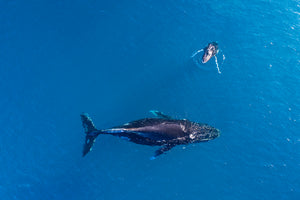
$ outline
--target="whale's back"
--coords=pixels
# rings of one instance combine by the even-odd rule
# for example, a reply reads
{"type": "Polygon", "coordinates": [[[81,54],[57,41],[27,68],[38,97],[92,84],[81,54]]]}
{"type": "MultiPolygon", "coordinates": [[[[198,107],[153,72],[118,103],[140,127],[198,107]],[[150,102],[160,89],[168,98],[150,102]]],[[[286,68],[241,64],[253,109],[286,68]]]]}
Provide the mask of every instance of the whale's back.
{"type": "Polygon", "coordinates": [[[117,127],[114,127],[114,129],[121,129],[134,133],[142,134],[146,137],[148,137],[152,139],[160,139],[169,140],[184,137],[188,135],[187,130],[188,130],[187,126],[191,123],[187,120],[164,119],[156,118],[146,118],[144,119],[136,120],[117,127]]]}

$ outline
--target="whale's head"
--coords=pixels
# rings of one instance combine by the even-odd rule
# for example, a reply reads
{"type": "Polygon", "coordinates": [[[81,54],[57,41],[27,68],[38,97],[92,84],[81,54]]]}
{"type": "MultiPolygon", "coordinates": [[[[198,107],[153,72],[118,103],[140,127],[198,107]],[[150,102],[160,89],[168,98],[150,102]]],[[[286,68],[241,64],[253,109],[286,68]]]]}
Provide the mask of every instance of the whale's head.
{"type": "Polygon", "coordinates": [[[220,130],[211,126],[210,126],[206,124],[194,123],[190,130],[190,134],[189,136],[192,141],[192,142],[196,143],[198,142],[202,142],[212,140],[220,136],[220,130]]]}
{"type": "Polygon", "coordinates": [[[202,57],[202,63],[204,63],[208,62],[211,58],[217,54],[219,50],[218,49],[218,44],[215,42],[211,42],[213,43],[209,43],[207,47],[204,48],[204,53],[202,57]]]}

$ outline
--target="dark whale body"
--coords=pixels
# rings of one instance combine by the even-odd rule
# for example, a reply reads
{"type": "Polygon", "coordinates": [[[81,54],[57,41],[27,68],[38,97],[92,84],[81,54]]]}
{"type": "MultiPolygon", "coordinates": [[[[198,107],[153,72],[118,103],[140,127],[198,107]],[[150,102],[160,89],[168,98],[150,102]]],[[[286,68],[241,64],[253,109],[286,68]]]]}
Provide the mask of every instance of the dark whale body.
{"type": "Polygon", "coordinates": [[[97,136],[101,134],[108,134],[126,139],[137,144],[147,145],[154,146],[163,146],[156,151],[154,158],[159,155],[169,150],[177,145],[194,143],[207,141],[215,138],[219,136],[219,130],[212,127],[208,125],[194,122],[184,119],[174,119],[157,111],[154,111],[156,116],[161,118],[147,118],[134,121],[130,122],[126,124],[108,129],[101,130],[97,130],[93,124],[92,120],[88,116],[87,114],[82,114],[81,117],[83,125],[85,129],[86,134],[86,138],[83,151],[83,157],[91,150],[97,136]]]}

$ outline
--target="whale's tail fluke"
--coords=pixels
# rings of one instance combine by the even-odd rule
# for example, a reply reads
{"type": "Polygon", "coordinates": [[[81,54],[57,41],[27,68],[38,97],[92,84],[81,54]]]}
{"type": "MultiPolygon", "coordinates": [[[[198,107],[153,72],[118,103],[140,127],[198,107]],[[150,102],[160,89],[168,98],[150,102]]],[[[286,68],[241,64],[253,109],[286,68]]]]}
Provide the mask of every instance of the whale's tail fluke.
{"type": "Polygon", "coordinates": [[[96,138],[101,132],[102,131],[97,130],[93,123],[91,119],[88,115],[87,113],[83,113],[82,115],[81,113],[81,118],[82,124],[84,128],[86,135],[85,141],[83,149],[83,156],[84,156],[89,152],[91,151],[92,147],[95,142],[96,138]]]}

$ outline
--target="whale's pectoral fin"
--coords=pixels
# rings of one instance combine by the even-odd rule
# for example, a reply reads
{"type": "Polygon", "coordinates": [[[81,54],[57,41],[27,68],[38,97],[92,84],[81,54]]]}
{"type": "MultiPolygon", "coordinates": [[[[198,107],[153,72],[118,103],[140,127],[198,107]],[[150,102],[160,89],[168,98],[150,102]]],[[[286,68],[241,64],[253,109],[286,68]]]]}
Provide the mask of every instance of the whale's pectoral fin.
{"type": "Polygon", "coordinates": [[[154,116],[165,119],[172,119],[172,117],[167,115],[162,112],[155,110],[150,110],[150,111],[154,116]]]}
{"type": "Polygon", "coordinates": [[[174,144],[167,144],[169,145],[165,145],[156,151],[154,156],[149,159],[153,160],[158,156],[168,151],[174,147],[175,146],[177,145],[174,144]]]}

